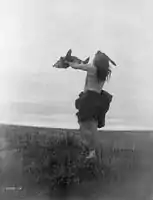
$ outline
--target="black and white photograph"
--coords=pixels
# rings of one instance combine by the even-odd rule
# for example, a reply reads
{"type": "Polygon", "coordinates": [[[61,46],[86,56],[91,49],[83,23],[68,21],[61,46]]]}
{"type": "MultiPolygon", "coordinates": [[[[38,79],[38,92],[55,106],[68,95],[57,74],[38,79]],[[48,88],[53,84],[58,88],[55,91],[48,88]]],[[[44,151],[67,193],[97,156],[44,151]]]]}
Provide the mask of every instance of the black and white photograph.
{"type": "Polygon", "coordinates": [[[0,0],[0,200],[140,200],[153,200],[153,94],[152,90],[153,78],[153,13],[152,9],[153,4],[152,0],[0,0]]]}

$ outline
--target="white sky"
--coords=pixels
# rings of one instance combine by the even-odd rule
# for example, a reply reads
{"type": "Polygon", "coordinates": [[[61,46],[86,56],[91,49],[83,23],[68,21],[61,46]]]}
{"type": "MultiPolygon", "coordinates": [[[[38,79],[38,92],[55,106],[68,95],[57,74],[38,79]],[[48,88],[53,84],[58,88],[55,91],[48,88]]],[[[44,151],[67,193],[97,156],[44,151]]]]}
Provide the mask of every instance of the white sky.
{"type": "Polygon", "coordinates": [[[152,90],[153,78],[153,27],[152,23],[153,15],[152,8],[153,4],[151,0],[77,0],[55,0],[4,0],[0,2],[0,89],[0,103],[1,121],[39,124],[46,125],[73,127],[76,126],[77,122],[75,115],[74,101],[78,94],[83,88],[85,73],[71,69],[65,70],[52,69],[52,65],[58,58],[66,53],[69,48],[72,48],[73,54],[83,59],[90,55],[92,58],[97,49],[102,50],[118,63],[118,68],[114,69],[111,81],[104,87],[111,93],[115,95],[109,112],[107,116],[107,124],[111,126],[152,126],[153,112],[153,94],[152,90]]]}

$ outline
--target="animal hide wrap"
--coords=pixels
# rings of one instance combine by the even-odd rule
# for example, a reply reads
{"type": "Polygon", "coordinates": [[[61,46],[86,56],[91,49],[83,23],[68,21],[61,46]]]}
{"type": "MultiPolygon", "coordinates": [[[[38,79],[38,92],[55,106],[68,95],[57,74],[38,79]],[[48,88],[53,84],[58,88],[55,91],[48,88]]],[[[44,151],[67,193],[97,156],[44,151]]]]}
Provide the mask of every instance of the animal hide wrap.
{"type": "Polygon", "coordinates": [[[97,120],[98,122],[98,128],[101,128],[105,126],[105,116],[109,109],[113,96],[104,90],[103,89],[99,95],[97,92],[92,91],[82,92],[79,94],[79,98],[75,100],[75,106],[78,111],[76,114],[79,122],[87,121],[93,119],[97,120]]]}

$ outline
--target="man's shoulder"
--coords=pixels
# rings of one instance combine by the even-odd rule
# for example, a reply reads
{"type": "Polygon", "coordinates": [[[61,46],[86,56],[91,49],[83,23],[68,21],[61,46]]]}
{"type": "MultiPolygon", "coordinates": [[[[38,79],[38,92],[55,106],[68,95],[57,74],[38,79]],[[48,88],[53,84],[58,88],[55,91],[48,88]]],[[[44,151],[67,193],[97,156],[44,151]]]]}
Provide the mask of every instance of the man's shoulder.
{"type": "Polygon", "coordinates": [[[97,70],[95,66],[91,63],[89,63],[88,66],[88,73],[92,75],[94,75],[95,74],[97,70]]]}

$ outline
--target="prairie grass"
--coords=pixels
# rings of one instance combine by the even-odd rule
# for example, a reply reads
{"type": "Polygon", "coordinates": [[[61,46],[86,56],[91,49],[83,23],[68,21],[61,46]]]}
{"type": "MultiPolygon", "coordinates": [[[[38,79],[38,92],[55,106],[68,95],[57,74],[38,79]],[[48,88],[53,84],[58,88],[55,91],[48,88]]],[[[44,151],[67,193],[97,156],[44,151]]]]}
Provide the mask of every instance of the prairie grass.
{"type": "Polygon", "coordinates": [[[9,144],[7,147],[9,149],[15,149],[21,154],[22,158],[23,170],[22,170],[25,177],[32,177],[36,184],[37,184],[43,188],[47,188],[47,190],[62,189],[67,189],[73,186],[77,185],[82,185],[90,182],[101,181],[101,183],[110,184],[116,182],[122,181],[126,178],[128,173],[136,170],[138,162],[137,152],[133,143],[130,143],[130,145],[126,145],[130,140],[118,132],[101,132],[102,144],[102,164],[101,166],[97,160],[86,161],[85,157],[88,151],[88,147],[86,147],[82,144],[79,132],[78,130],[55,129],[47,128],[30,127],[18,126],[9,126],[1,125],[0,132],[1,130],[1,137],[3,136],[9,144]],[[124,140],[118,139],[120,138],[124,140]]]}

